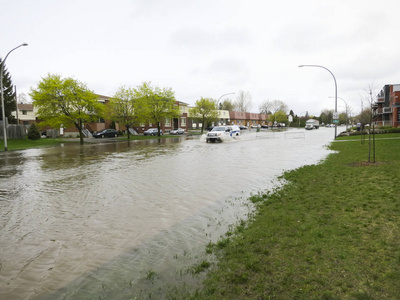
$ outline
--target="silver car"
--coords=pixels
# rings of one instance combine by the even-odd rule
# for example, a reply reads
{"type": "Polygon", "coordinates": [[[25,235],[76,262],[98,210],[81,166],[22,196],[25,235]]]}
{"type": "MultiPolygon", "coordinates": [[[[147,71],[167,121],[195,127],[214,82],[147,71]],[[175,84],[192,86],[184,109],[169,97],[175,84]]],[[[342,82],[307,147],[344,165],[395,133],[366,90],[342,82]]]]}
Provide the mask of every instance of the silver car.
{"type": "Polygon", "coordinates": [[[181,128],[179,128],[177,129],[171,130],[170,133],[172,135],[177,135],[184,134],[185,132],[185,130],[181,128]]]}

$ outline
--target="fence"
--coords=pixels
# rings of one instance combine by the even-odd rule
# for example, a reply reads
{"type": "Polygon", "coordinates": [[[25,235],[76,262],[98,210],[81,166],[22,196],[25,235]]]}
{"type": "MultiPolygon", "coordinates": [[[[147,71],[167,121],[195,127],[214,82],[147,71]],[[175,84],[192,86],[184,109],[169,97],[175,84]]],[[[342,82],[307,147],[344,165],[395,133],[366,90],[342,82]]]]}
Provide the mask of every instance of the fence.
{"type": "MultiPolygon", "coordinates": [[[[27,131],[26,127],[24,125],[8,124],[7,129],[7,138],[16,139],[23,139],[26,137],[27,131]]],[[[0,124],[0,138],[3,139],[4,139],[3,132],[3,124],[0,124]]]]}

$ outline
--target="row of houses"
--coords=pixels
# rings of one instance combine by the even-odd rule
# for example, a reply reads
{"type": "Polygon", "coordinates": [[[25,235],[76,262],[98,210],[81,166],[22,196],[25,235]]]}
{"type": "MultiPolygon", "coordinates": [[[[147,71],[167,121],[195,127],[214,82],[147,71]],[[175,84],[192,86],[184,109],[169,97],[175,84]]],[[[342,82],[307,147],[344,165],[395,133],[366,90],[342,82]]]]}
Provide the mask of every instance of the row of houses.
{"type": "Polygon", "coordinates": [[[400,127],[400,84],[396,84],[392,85],[389,84],[384,86],[377,96],[375,101],[372,106],[372,112],[375,126],[385,126],[400,127]]]}
{"type": "MultiPolygon", "coordinates": [[[[254,125],[268,125],[268,115],[264,114],[219,110],[216,122],[210,125],[225,125],[232,124],[249,126],[254,125]]],[[[180,110],[180,114],[179,118],[167,118],[162,122],[161,127],[162,131],[167,133],[176,128],[182,128],[186,130],[199,129],[203,126],[200,121],[190,116],[190,109],[189,104],[179,101],[175,101],[180,110]]],[[[14,114],[17,120],[18,124],[28,126],[34,123],[38,123],[35,108],[32,104],[17,104],[17,110],[14,114]]],[[[111,120],[105,120],[100,118],[95,122],[85,124],[85,132],[88,134],[110,128],[111,126],[118,130],[124,131],[126,128],[117,124],[113,124],[111,120]]],[[[60,129],[59,135],[68,136],[76,136],[78,133],[77,129],[73,127],[60,129]]],[[[138,133],[142,133],[149,128],[156,127],[156,124],[146,123],[132,128],[138,133]]],[[[102,103],[106,104],[110,101],[110,97],[99,95],[98,101],[102,103]]]]}

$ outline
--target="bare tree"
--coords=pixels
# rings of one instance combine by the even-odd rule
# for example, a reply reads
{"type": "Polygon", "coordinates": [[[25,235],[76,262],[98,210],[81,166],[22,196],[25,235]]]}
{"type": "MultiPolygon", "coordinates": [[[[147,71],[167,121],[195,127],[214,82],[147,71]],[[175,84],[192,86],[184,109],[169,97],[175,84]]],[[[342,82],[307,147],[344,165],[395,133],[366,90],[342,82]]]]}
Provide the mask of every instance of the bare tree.
{"type": "Polygon", "coordinates": [[[374,91],[375,90],[374,83],[372,83],[367,86],[365,90],[369,95],[370,96],[365,98],[368,99],[370,112],[369,117],[369,145],[368,162],[371,162],[371,147],[372,145],[373,163],[377,162],[376,161],[375,144],[375,129],[373,117],[373,96],[371,95],[375,94],[374,91]],[[372,133],[373,137],[372,144],[371,146],[371,127],[372,129],[372,133]]]}
{"type": "Polygon", "coordinates": [[[235,106],[235,111],[248,112],[251,110],[252,106],[252,97],[250,93],[249,92],[239,91],[239,95],[238,95],[234,104],[235,106]]]}
{"type": "Polygon", "coordinates": [[[271,112],[272,102],[268,100],[266,100],[259,106],[259,110],[261,114],[271,114],[271,112]]]}
{"type": "Polygon", "coordinates": [[[21,93],[19,94],[18,94],[17,98],[18,103],[22,104],[26,104],[30,102],[27,99],[27,95],[25,93],[21,93]]]}
{"type": "Polygon", "coordinates": [[[270,114],[274,114],[280,111],[284,112],[286,115],[289,109],[288,108],[288,107],[283,101],[279,100],[275,100],[271,101],[267,100],[263,102],[259,108],[260,109],[260,113],[270,114]]]}

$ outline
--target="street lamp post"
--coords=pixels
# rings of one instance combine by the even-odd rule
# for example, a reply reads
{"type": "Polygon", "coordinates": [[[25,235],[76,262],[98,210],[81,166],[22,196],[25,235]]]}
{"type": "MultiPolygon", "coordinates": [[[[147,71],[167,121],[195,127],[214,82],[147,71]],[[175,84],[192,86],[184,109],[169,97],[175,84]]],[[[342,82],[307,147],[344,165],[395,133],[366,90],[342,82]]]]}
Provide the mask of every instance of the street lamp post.
{"type": "MultiPolygon", "coordinates": [[[[232,93],[228,93],[221,95],[217,101],[216,107],[218,111],[219,109],[218,105],[221,98],[228,95],[235,94],[233,91],[232,93]]],[[[218,115],[218,124],[220,123],[220,119],[218,115]]]]}
{"type": "MultiPolygon", "coordinates": [[[[334,80],[335,86],[335,115],[337,115],[337,84],[336,79],[333,73],[327,68],[323,66],[317,65],[300,65],[297,67],[317,67],[322,68],[328,71],[332,76],[334,80]]],[[[334,139],[336,139],[337,133],[337,126],[335,122],[335,128],[334,139]]]]}
{"type": "Polygon", "coordinates": [[[4,147],[5,151],[7,151],[7,132],[5,116],[4,98],[3,85],[3,75],[5,63],[7,58],[10,53],[20,47],[24,46],[28,46],[27,42],[22,44],[14,48],[8,52],[4,59],[1,63],[0,68],[0,84],[2,112],[3,127],[3,131],[4,147]]]}
{"type": "Polygon", "coordinates": [[[230,93],[224,94],[222,96],[221,95],[217,101],[217,108],[218,110],[218,105],[221,98],[225,96],[235,94],[234,92],[230,93]]]}

